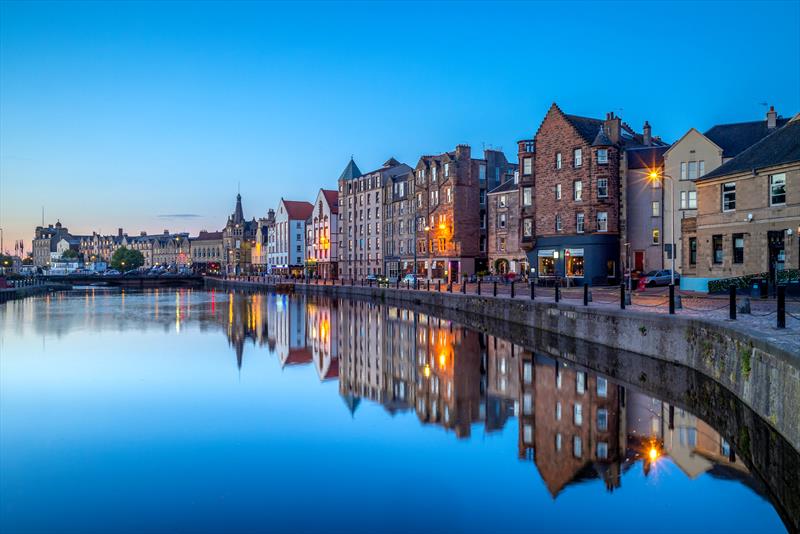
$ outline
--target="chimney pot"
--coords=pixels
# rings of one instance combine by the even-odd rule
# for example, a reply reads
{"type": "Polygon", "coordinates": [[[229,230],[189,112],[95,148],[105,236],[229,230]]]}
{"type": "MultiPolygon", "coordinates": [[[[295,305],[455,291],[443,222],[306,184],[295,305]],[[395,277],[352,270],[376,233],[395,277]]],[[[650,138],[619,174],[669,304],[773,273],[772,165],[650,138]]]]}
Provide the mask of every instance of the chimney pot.
{"type": "Polygon", "coordinates": [[[645,121],[643,128],[643,144],[649,147],[652,143],[651,128],[648,121],[645,121]]]}
{"type": "Polygon", "coordinates": [[[767,122],[767,126],[769,130],[776,128],[777,124],[777,114],[774,109],[774,106],[770,106],[770,110],[766,113],[767,122]]]}

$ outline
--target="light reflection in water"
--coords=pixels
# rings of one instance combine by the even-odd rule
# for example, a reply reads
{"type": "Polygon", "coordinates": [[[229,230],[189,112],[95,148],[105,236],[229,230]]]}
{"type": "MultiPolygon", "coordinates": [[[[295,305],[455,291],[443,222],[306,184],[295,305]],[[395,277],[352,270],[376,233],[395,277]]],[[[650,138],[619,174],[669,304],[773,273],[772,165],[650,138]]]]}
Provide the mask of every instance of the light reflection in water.
{"type": "MultiPolygon", "coordinates": [[[[520,466],[535,466],[542,485],[552,499],[577,500],[588,507],[593,494],[582,489],[585,485],[602,488],[621,502],[653,498],[645,494],[618,492],[626,479],[638,492],[647,491],[635,481],[639,476],[664,486],[667,498],[679,499],[677,492],[697,491],[692,481],[705,481],[703,492],[722,491],[722,481],[733,481],[748,489],[725,507],[752,509],[760,500],[770,498],[784,516],[794,517],[775,501],[777,490],[766,487],[724,437],[709,424],[675,404],[594,371],[496,337],[471,330],[449,320],[401,308],[356,301],[337,301],[277,295],[249,295],[185,290],[144,293],[90,289],[84,294],[51,296],[8,303],[0,316],[0,332],[5,336],[21,324],[20,335],[62,336],[71,332],[80,319],[96,332],[112,328],[120,332],[169,328],[170,306],[174,306],[174,332],[184,337],[224,333],[245,379],[249,358],[274,357],[282,370],[300,370],[311,363],[320,382],[334,385],[354,422],[363,411],[364,424],[375,425],[375,415],[364,405],[377,406],[393,418],[413,417],[422,429],[439,429],[476,448],[492,436],[510,437],[509,445],[495,461],[499,467],[509,456],[518,458],[520,466]],[[83,298],[84,317],[69,308],[74,298],[83,298]],[[688,483],[675,487],[677,476],[688,483]]],[[[766,516],[754,523],[769,530],[780,524],[766,516]]],[[[599,515],[595,526],[602,531],[614,527],[599,515]]],[[[4,509],[0,524],[15,515],[4,509]]],[[[494,522],[487,520],[475,523],[489,528],[494,522]]],[[[322,440],[338,439],[333,435],[321,435],[322,440]]],[[[423,434],[408,439],[426,440],[423,434]]],[[[536,512],[546,517],[547,507],[536,512]]],[[[201,365],[187,360],[183,365],[201,365]]]]}

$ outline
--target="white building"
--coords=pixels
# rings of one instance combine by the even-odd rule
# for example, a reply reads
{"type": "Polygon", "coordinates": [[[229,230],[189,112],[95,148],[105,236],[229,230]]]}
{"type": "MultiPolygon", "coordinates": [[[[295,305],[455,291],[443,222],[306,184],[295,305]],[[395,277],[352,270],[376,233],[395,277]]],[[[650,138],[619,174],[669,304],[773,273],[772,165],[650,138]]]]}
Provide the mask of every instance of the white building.
{"type": "Polygon", "coordinates": [[[307,202],[297,201],[281,200],[275,214],[274,235],[267,235],[268,249],[267,260],[270,272],[274,274],[285,274],[302,275],[304,270],[306,249],[305,242],[305,227],[307,219],[312,215],[313,205],[307,202]]]}

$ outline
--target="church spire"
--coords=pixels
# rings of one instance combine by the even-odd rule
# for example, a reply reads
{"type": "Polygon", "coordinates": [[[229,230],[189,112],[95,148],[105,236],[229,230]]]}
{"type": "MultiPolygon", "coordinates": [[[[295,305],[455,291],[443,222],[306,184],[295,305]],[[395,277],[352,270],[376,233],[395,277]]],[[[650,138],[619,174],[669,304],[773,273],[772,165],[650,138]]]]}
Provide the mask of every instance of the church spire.
{"type": "Polygon", "coordinates": [[[241,194],[237,194],[236,201],[236,205],[235,210],[232,217],[234,223],[241,224],[244,220],[243,211],[241,201],[241,194]]]}

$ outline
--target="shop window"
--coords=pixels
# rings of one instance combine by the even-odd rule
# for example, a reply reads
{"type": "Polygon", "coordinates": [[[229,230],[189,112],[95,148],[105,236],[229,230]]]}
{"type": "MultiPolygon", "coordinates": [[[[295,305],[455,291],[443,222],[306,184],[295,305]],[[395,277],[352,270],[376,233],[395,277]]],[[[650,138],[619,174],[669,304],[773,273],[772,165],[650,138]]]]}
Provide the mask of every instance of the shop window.
{"type": "Polygon", "coordinates": [[[545,256],[539,256],[539,272],[540,276],[555,276],[555,262],[554,258],[545,256]]]}
{"type": "Polygon", "coordinates": [[[567,276],[572,277],[577,277],[582,278],[584,275],[584,259],[583,255],[571,254],[565,258],[566,262],[566,272],[567,276]]]}

